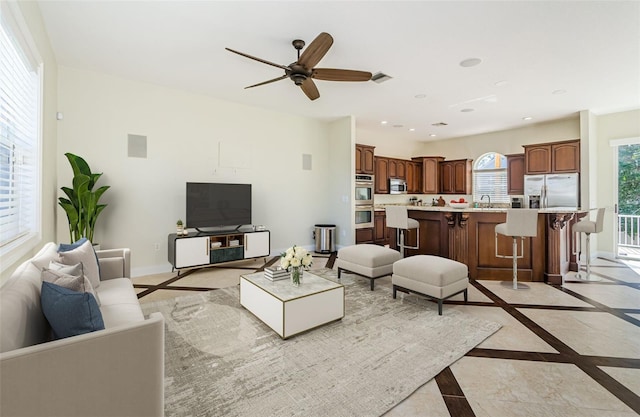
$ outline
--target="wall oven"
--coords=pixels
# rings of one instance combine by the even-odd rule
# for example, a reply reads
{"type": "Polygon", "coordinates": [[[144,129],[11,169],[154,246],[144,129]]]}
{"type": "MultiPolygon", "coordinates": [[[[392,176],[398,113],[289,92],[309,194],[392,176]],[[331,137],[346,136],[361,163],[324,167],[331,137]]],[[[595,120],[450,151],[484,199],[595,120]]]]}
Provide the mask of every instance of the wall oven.
{"type": "Polygon", "coordinates": [[[374,175],[357,174],[355,177],[355,190],[354,197],[356,205],[373,205],[374,191],[374,175]]]}
{"type": "Polygon", "coordinates": [[[374,228],[374,209],[373,205],[360,205],[355,207],[355,229],[366,228],[374,228]]]}

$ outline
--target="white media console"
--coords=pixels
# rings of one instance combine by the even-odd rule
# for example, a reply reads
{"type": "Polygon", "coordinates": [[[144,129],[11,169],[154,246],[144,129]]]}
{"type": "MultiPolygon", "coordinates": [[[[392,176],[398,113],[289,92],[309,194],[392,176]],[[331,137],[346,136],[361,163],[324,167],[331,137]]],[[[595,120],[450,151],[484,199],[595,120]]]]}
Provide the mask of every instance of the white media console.
{"type": "Polygon", "coordinates": [[[224,262],[269,256],[270,252],[270,231],[228,231],[226,232],[211,232],[191,233],[181,236],[174,234],[168,235],[168,259],[174,270],[178,269],[197,267],[203,267],[224,262]]]}

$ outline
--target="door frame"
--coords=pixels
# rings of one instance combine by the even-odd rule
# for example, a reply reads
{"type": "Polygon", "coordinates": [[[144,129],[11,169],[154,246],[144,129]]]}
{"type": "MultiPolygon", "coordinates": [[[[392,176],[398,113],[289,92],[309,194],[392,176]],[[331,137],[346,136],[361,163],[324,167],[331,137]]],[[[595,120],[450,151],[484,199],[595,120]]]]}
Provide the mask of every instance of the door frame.
{"type": "Polygon", "coordinates": [[[640,137],[628,137],[630,138],[613,139],[609,141],[609,145],[614,148],[613,157],[613,175],[614,181],[613,185],[614,195],[614,214],[613,219],[614,241],[614,254],[616,259],[620,258],[623,259],[629,258],[624,256],[619,256],[619,232],[618,227],[619,221],[618,217],[619,211],[619,206],[618,195],[619,189],[618,185],[619,179],[619,152],[618,147],[626,145],[640,145],[640,137]]]}

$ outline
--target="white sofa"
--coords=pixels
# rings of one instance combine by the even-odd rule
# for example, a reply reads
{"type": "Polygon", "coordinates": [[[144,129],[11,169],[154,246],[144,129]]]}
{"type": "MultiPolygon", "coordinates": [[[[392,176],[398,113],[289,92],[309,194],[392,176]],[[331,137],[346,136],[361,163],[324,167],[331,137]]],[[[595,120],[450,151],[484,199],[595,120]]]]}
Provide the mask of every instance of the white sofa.
{"type": "Polygon", "coordinates": [[[100,286],[94,289],[98,296],[105,329],[85,334],[52,341],[50,326],[42,311],[40,302],[41,282],[41,269],[57,258],[57,244],[47,243],[35,256],[22,264],[0,288],[0,416],[162,416],[164,411],[164,320],[159,312],[145,319],[130,279],[130,251],[126,249],[97,251],[100,268],[100,286]]]}

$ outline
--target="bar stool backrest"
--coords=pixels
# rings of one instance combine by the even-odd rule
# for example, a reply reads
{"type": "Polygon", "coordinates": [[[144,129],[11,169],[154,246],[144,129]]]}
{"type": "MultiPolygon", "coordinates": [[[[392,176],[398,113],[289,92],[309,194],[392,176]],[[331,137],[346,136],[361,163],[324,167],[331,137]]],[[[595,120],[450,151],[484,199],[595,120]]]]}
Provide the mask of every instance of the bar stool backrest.
{"type": "Polygon", "coordinates": [[[595,228],[595,233],[598,233],[602,232],[603,228],[603,221],[605,212],[605,208],[599,208],[597,211],[596,221],[595,228]]]}
{"type": "Polygon", "coordinates": [[[507,236],[512,236],[533,237],[537,236],[538,213],[538,209],[507,209],[506,226],[507,236]]]}
{"type": "Polygon", "coordinates": [[[390,228],[405,229],[405,230],[409,229],[408,220],[408,210],[406,206],[399,206],[388,206],[385,208],[386,214],[386,225],[390,228]]]}

